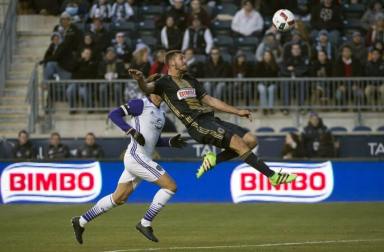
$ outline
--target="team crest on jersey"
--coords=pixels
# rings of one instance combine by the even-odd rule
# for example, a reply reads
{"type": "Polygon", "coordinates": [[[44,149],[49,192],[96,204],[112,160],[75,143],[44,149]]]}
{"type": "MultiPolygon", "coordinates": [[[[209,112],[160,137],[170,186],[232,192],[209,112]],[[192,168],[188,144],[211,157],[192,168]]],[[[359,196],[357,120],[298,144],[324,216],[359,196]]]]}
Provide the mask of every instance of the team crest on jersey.
{"type": "Polygon", "coordinates": [[[158,120],[152,122],[157,129],[162,129],[163,127],[163,120],[160,118],[156,119],[158,120]]]}
{"type": "Polygon", "coordinates": [[[196,90],[193,88],[183,88],[177,91],[177,96],[179,100],[181,100],[189,98],[195,98],[196,96],[196,90]]]}

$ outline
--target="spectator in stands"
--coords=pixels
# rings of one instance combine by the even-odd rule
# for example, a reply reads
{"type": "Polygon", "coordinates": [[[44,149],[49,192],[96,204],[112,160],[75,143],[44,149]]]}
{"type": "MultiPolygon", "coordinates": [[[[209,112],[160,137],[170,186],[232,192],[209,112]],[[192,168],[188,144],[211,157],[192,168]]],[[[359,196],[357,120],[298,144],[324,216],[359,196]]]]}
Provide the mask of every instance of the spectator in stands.
{"type": "Polygon", "coordinates": [[[333,136],[331,132],[330,131],[326,131],[320,135],[319,144],[319,146],[316,157],[323,158],[333,158],[337,156],[336,144],[333,136]]]}
{"type": "Polygon", "coordinates": [[[194,77],[197,78],[203,77],[203,67],[201,62],[196,59],[193,48],[189,48],[184,51],[184,53],[186,62],[189,74],[194,77]]]}
{"type": "Polygon", "coordinates": [[[320,147],[320,141],[321,135],[327,132],[327,128],[323,123],[322,119],[319,117],[317,113],[313,112],[311,112],[309,116],[308,124],[307,125],[304,129],[302,134],[302,138],[305,156],[309,158],[316,157],[318,157],[319,145],[320,147]]]}
{"type": "MultiPolygon", "coordinates": [[[[44,57],[42,61],[40,61],[40,64],[44,64],[44,68],[46,64],[47,63],[51,61],[55,61],[55,59],[54,57],[56,52],[59,47],[59,46],[62,41],[61,34],[57,32],[54,32],[51,36],[51,42],[45,53],[44,57]]],[[[44,71],[45,73],[45,68],[44,71]]]]}
{"type": "MultiPolygon", "coordinates": [[[[312,77],[318,77],[322,79],[329,77],[332,77],[332,65],[330,61],[327,56],[326,52],[320,50],[317,53],[317,59],[312,62],[311,66],[310,73],[312,77]]],[[[311,104],[313,105],[317,104],[326,105],[330,97],[330,91],[329,84],[325,81],[315,81],[313,89],[311,93],[311,104]]]]}
{"type": "Polygon", "coordinates": [[[321,30],[318,35],[318,37],[316,40],[316,41],[313,46],[314,56],[316,57],[320,51],[324,52],[329,60],[331,60],[335,58],[335,48],[331,43],[329,40],[328,35],[328,31],[326,30],[321,30]]]}
{"type": "Polygon", "coordinates": [[[340,31],[342,28],[343,23],[342,22],[342,12],[340,6],[336,4],[333,0],[324,0],[324,1],[313,7],[311,13],[311,25],[312,29],[311,36],[313,40],[318,36],[318,32],[323,29],[327,30],[329,33],[330,40],[333,45],[336,46],[338,45],[340,36],[340,31]]]}
{"type": "Polygon", "coordinates": [[[301,38],[301,36],[299,32],[295,30],[294,29],[291,33],[291,39],[283,45],[283,58],[291,57],[292,56],[291,52],[291,48],[293,44],[299,44],[299,45],[301,49],[301,55],[306,59],[310,59],[311,57],[311,47],[308,42],[307,42],[301,38]]]}
{"type": "Polygon", "coordinates": [[[27,131],[23,130],[20,130],[18,134],[18,141],[13,148],[12,151],[13,158],[20,159],[35,159],[37,155],[36,149],[33,145],[29,140],[29,135],[27,131]]]}
{"type": "MultiPolygon", "coordinates": [[[[273,108],[275,100],[276,90],[276,84],[271,82],[260,82],[257,87],[260,97],[260,106],[265,116],[268,112],[274,113],[273,108]]],[[[258,62],[255,71],[256,77],[263,78],[277,78],[279,69],[275,59],[273,53],[269,51],[265,51],[263,57],[262,61],[258,62]]]]}
{"type": "Polygon", "coordinates": [[[61,143],[61,137],[59,133],[55,132],[51,134],[50,138],[50,142],[46,150],[45,155],[44,155],[46,159],[64,159],[69,157],[69,147],[61,143]]]}
{"type": "MultiPolygon", "coordinates": [[[[280,75],[283,77],[289,77],[293,78],[298,77],[306,77],[309,73],[309,64],[308,60],[304,57],[302,57],[302,53],[301,48],[299,44],[291,44],[291,55],[284,57],[280,70],[280,75]]],[[[293,94],[298,94],[298,104],[303,106],[306,96],[306,85],[302,82],[295,82],[291,83],[283,83],[283,88],[282,92],[283,96],[283,105],[288,106],[292,100],[293,94]]],[[[288,114],[288,109],[283,109],[283,114],[288,114]]]]}
{"type": "Polygon", "coordinates": [[[84,145],[78,148],[77,151],[77,157],[80,158],[100,158],[104,157],[104,152],[101,146],[96,143],[96,138],[94,134],[95,133],[90,132],[85,136],[85,140],[84,145]]]}
{"type": "Polygon", "coordinates": [[[146,77],[148,77],[151,66],[150,61],[151,63],[150,56],[150,50],[148,46],[142,43],[138,43],[134,52],[133,53],[132,64],[131,68],[137,69],[141,71],[144,75],[146,77]]]}
{"type": "Polygon", "coordinates": [[[384,61],[383,55],[384,57],[384,47],[382,42],[376,42],[376,43],[369,47],[368,50],[369,50],[368,55],[368,61],[372,59],[373,52],[374,50],[378,50],[382,56],[382,57],[384,61]]]}
{"type": "Polygon", "coordinates": [[[260,36],[263,29],[264,22],[262,17],[259,12],[254,9],[253,1],[249,0],[242,0],[242,9],[237,12],[232,20],[231,28],[234,33],[241,36],[260,36]]]}
{"type": "Polygon", "coordinates": [[[76,12],[80,19],[82,20],[88,14],[92,3],[90,1],[86,0],[63,0],[65,1],[60,1],[62,2],[60,10],[61,10],[61,13],[65,11],[66,12],[75,12],[74,8],[73,10],[69,9],[68,11],[67,7],[73,7],[71,6],[77,7],[77,11],[76,12]],[[69,5],[72,3],[76,3],[78,5],[69,5]]]}
{"type": "Polygon", "coordinates": [[[202,25],[209,27],[210,25],[210,17],[208,13],[203,7],[201,3],[201,0],[192,0],[190,3],[190,8],[187,21],[188,25],[192,25],[193,20],[195,16],[199,16],[198,17],[201,21],[202,25]]]}
{"type": "Polygon", "coordinates": [[[276,61],[281,63],[282,56],[282,52],[283,52],[282,48],[280,44],[276,39],[274,33],[270,32],[271,33],[266,33],[264,37],[262,42],[259,44],[257,48],[255,58],[256,56],[256,61],[261,62],[263,59],[264,55],[266,51],[272,52],[276,61]]]}
{"type": "Polygon", "coordinates": [[[167,74],[168,70],[168,68],[166,64],[165,63],[165,53],[166,53],[164,49],[160,49],[155,52],[155,56],[154,61],[151,66],[149,73],[149,76],[156,73],[163,74],[167,74]]]}
{"type": "Polygon", "coordinates": [[[64,11],[70,15],[73,22],[80,22],[82,18],[80,15],[79,6],[79,5],[78,1],[74,0],[69,0],[71,1],[66,1],[65,9],[62,11],[64,11]]]}
{"type": "Polygon", "coordinates": [[[369,7],[361,18],[361,24],[364,29],[367,30],[373,26],[378,18],[384,14],[383,5],[381,1],[373,1],[370,5],[370,7],[369,7]]]}
{"type": "Polygon", "coordinates": [[[209,54],[212,48],[213,44],[213,38],[210,29],[206,27],[201,24],[201,21],[198,16],[195,16],[192,22],[192,24],[185,32],[183,38],[182,50],[184,51],[188,48],[193,48],[196,54],[209,54]]]}
{"type": "Polygon", "coordinates": [[[367,60],[368,56],[368,49],[365,47],[363,39],[360,32],[359,31],[355,31],[354,33],[353,31],[352,40],[350,44],[349,42],[350,48],[351,46],[352,53],[356,59],[358,59],[363,66],[366,65],[367,60]]]}
{"type": "Polygon", "coordinates": [[[111,40],[110,34],[109,33],[104,24],[102,19],[98,18],[94,18],[90,27],[89,33],[92,35],[94,43],[94,50],[96,54],[104,52],[106,48],[108,48],[110,44],[111,40]]]}
{"type": "MultiPolygon", "coordinates": [[[[333,67],[333,76],[340,77],[352,77],[363,76],[363,69],[358,59],[354,58],[352,52],[350,45],[344,45],[341,49],[341,53],[340,57],[336,61],[333,67]]],[[[363,91],[359,88],[358,88],[354,82],[352,89],[354,90],[349,90],[347,86],[343,82],[337,87],[336,94],[336,100],[339,105],[345,105],[347,101],[346,100],[349,92],[352,92],[354,98],[356,102],[361,102],[363,95],[363,91]]]]}
{"type": "Polygon", "coordinates": [[[102,55],[102,53],[95,50],[95,44],[91,33],[86,33],[83,37],[83,39],[78,49],[77,56],[77,58],[81,57],[81,55],[84,49],[87,48],[91,49],[92,53],[92,60],[97,61],[97,62],[101,59],[102,55]]]}
{"type": "MultiPolygon", "coordinates": [[[[99,63],[98,68],[98,77],[108,81],[112,81],[118,79],[123,79],[128,77],[127,72],[124,67],[123,62],[118,59],[114,48],[110,46],[106,51],[106,53],[103,61],[99,63]]],[[[108,108],[110,101],[114,100],[116,104],[121,104],[123,99],[123,85],[120,83],[114,83],[109,82],[99,85],[99,99],[100,99],[99,103],[102,108],[108,108]],[[113,91],[113,98],[112,100],[112,95],[108,95],[113,91]]]]}
{"type": "Polygon", "coordinates": [[[291,132],[286,135],[285,140],[285,141],[282,152],[282,156],[284,160],[291,159],[302,158],[304,157],[303,148],[299,135],[293,132],[291,132]]]}
{"type": "Polygon", "coordinates": [[[113,5],[111,10],[111,14],[112,22],[116,23],[120,22],[124,22],[129,20],[134,14],[134,12],[132,8],[129,3],[125,0],[116,0],[116,1],[113,5]]]}
{"type": "Polygon", "coordinates": [[[112,44],[112,45],[114,48],[117,55],[117,58],[125,63],[130,63],[132,58],[132,50],[130,45],[128,45],[125,39],[125,34],[122,32],[118,32],[115,37],[115,39],[112,44]]]}
{"type": "MultiPolygon", "coordinates": [[[[211,51],[209,59],[206,62],[204,66],[204,78],[228,78],[232,76],[231,70],[228,64],[222,58],[221,53],[219,49],[214,47],[211,51]]],[[[222,96],[225,88],[226,82],[220,82],[214,84],[210,82],[206,82],[204,85],[205,90],[210,94],[215,97],[220,99],[222,96]]]]}
{"type": "MultiPolygon", "coordinates": [[[[66,93],[69,104],[70,110],[70,114],[76,114],[76,108],[80,106],[79,101],[77,97],[82,98],[84,105],[84,107],[89,108],[93,107],[94,95],[94,91],[92,86],[85,84],[77,83],[73,83],[68,86],[66,93]]],[[[92,50],[89,48],[84,48],[81,54],[80,58],[78,58],[75,64],[73,75],[73,80],[80,80],[95,79],[97,71],[97,64],[92,59],[92,50]]]]}
{"type": "MultiPolygon", "coordinates": [[[[365,75],[371,77],[380,77],[384,76],[384,63],[380,51],[376,49],[373,49],[372,53],[372,57],[370,61],[369,60],[365,68],[365,75]]],[[[366,99],[369,105],[374,105],[376,100],[376,95],[377,95],[380,102],[380,104],[384,104],[384,84],[381,82],[374,81],[376,82],[372,82],[367,85],[364,91],[365,93],[366,99]]]]}
{"type": "Polygon", "coordinates": [[[90,11],[90,18],[92,19],[97,18],[107,22],[109,22],[111,17],[112,11],[111,5],[108,2],[108,0],[96,0],[96,1],[93,5],[90,11]]]}
{"type": "Polygon", "coordinates": [[[159,25],[160,23],[160,27],[163,27],[165,23],[167,17],[171,16],[174,18],[175,24],[181,31],[185,30],[187,26],[187,14],[184,8],[184,1],[182,0],[174,0],[170,8],[160,20],[159,25]]]}
{"type": "Polygon", "coordinates": [[[44,80],[49,80],[54,79],[54,75],[58,75],[59,78],[64,80],[71,79],[71,72],[73,69],[73,64],[80,40],[81,39],[80,32],[77,27],[73,24],[71,22],[69,14],[63,12],[60,17],[60,24],[54,28],[54,32],[58,32],[64,35],[63,40],[59,45],[51,59],[45,66],[44,76],[44,80]]]}
{"type": "Polygon", "coordinates": [[[249,77],[250,75],[250,65],[247,61],[246,56],[243,51],[239,50],[236,54],[234,61],[232,65],[232,72],[233,72],[232,76],[239,79],[249,77]]]}
{"type": "Polygon", "coordinates": [[[175,25],[174,17],[169,15],[166,19],[166,25],[162,28],[161,33],[161,42],[163,47],[168,50],[180,50],[181,48],[182,38],[183,34],[181,30],[175,25]]]}
{"type": "Polygon", "coordinates": [[[378,42],[384,43],[384,16],[378,16],[376,20],[374,25],[369,29],[366,36],[367,36],[367,45],[372,45],[378,42]]]}

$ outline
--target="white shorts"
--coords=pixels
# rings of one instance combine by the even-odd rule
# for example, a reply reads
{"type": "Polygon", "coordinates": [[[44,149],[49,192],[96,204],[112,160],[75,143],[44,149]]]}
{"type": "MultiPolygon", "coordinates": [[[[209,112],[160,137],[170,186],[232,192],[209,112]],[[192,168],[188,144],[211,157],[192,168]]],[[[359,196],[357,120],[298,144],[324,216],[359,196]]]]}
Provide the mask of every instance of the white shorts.
{"type": "Polygon", "coordinates": [[[153,182],[157,180],[164,174],[165,174],[165,170],[158,164],[144,154],[136,153],[133,156],[128,150],[124,157],[124,164],[125,168],[119,179],[118,183],[123,183],[134,182],[135,187],[142,179],[149,182],[153,182]]]}

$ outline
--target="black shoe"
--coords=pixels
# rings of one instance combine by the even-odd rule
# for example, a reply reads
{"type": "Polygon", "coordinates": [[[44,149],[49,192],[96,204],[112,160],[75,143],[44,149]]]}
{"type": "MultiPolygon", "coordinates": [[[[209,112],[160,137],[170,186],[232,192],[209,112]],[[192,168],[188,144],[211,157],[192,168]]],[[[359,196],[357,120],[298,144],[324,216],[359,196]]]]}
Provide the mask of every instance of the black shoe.
{"type": "Polygon", "coordinates": [[[80,217],[73,217],[71,220],[71,221],[74,231],[76,239],[80,245],[81,244],[83,243],[82,235],[84,231],[84,228],[80,226],[80,225],[79,221],[80,217]]]}
{"type": "Polygon", "coordinates": [[[144,227],[141,223],[140,221],[136,226],[136,229],[141,233],[148,239],[154,242],[159,242],[159,240],[154,236],[152,227],[151,226],[147,227],[144,227]]]}

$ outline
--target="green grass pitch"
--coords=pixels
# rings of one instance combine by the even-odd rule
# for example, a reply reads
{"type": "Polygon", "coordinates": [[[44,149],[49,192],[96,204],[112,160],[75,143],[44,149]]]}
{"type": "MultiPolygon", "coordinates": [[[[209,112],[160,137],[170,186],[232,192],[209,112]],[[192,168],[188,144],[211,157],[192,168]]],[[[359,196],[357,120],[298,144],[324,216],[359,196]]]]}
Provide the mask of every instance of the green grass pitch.
{"type": "Polygon", "coordinates": [[[161,243],[150,242],[137,232],[134,227],[146,210],[147,204],[126,204],[103,215],[87,226],[84,235],[84,245],[76,244],[69,219],[86,211],[91,205],[0,205],[0,251],[36,251],[40,252],[83,251],[183,251],[293,251],[298,252],[313,251],[384,251],[384,203],[338,203],[316,204],[256,204],[170,204],[162,211],[154,222],[154,230],[161,243]]]}

